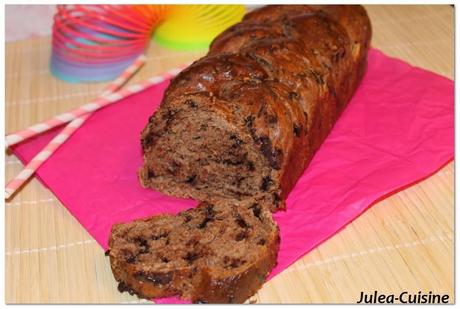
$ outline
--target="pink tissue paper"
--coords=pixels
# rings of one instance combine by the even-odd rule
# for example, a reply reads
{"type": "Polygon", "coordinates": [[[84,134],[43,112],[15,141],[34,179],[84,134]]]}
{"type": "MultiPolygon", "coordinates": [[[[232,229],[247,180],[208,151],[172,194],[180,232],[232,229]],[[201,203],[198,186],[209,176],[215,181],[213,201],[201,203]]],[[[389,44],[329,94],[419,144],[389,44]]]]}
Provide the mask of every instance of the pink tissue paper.
{"type": "MultiPolygon", "coordinates": [[[[373,49],[369,52],[367,73],[349,105],[287,199],[287,210],[275,213],[274,217],[280,226],[281,240],[277,267],[270,273],[270,278],[279,273],[316,246],[339,231],[377,201],[409,185],[428,177],[454,158],[454,82],[438,75],[389,57],[377,50],[373,49]]],[[[140,133],[151,114],[158,108],[168,81],[124,99],[117,103],[95,113],[37,172],[39,178],[97,241],[105,250],[112,224],[162,213],[175,213],[197,205],[196,201],[171,197],[152,190],[142,188],[139,183],[137,172],[142,163],[140,133]]],[[[14,152],[24,163],[29,161],[61,128],[29,140],[15,147],[14,152]]],[[[166,298],[156,302],[179,302],[174,298],[166,298]]]]}

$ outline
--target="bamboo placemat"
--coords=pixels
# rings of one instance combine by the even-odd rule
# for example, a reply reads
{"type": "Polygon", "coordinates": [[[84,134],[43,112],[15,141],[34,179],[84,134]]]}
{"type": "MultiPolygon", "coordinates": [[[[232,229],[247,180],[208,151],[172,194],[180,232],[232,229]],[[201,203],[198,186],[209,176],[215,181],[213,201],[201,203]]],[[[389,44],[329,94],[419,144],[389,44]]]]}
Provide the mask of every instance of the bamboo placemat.
{"type": "MultiPolygon", "coordinates": [[[[398,294],[403,291],[448,294],[452,303],[454,297],[454,166],[452,162],[431,177],[376,204],[355,221],[269,282],[251,299],[255,303],[352,303],[358,300],[361,291],[398,294]]],[[[6,303],[129,303],[145,302],[125,293],[119,294],[104,252],[53,195],[36,180],[32,180],[5,208],[6,237],[5,260],[6,303]]],[[[82,104],[95,97],[106,84],[67,84],[52,77],[49,72],[50,37],[6,43],[6,132],[12,132],[82,104]]],[[[454,67],[454,8],[449,6],[367,6],[373,25],[373,45],[388,54],[453,79],[454,67]]],[[[176,53],[153,46],[149,50],[147,64],[131,83],[137,82],[162,71],[201,56],[204,52],[176,53]]],[[[5,163],[6,179],[10,179],[19,172],[22,166],[16,157],[8,156],[5,163]]]]}

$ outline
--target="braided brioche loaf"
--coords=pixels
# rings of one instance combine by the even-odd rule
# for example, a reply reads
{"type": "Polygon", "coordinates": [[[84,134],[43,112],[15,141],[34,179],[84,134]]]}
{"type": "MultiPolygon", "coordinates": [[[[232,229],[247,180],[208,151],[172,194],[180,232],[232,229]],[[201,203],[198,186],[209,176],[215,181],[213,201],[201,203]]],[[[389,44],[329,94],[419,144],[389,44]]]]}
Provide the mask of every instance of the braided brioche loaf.
{"type": "Polygon", "coordinates": [[[362,6],[324,6],[288,5],[284,6],[267,6],[247,14],[242,21],[219,35],[213,42],[207,55],[194,63],[175,78],[168,87],[159,110],[152,116],[142,134],[142,143],[145,164],[140,171],[141,184],[146,187],[151,187],[167,194],[209,201],[227,199],[235,201],[250,199],[268,202],[272,211],[284,207],[284,200],[297,181],[352,96],[364,73],[371,34],[370,20],[362,6]]]}
{"type": "Polygon", "coordinates": [[[120,289],[147,298],[174,295],[197,302],[242,302],[257,290],[276,263],[279,234],[270,212],[284,207],[284,201],[352,96],[364,74],[372,27],[362,6],[292,6],[268,6],[247,14],[242,21],[219,35],[212,44],[208,55],[194,63],[175,78],[167,89],[160,108],[150,119],[142,134],[144,165],[140,171],[141,183],[165,193],[205,201],[197,207],[174,216],[162,215],[114,226],[109,241],[111,266],[120,289]]]}

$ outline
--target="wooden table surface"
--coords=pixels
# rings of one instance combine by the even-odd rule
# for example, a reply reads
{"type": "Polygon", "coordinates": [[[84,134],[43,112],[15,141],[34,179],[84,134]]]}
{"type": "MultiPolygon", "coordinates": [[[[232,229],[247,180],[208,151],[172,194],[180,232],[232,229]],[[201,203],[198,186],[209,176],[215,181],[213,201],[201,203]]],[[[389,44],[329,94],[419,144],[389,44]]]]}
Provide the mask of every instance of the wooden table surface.
{"type": "MultiPolygon", "coordinates": [[[[265,284],[251,300],[260,303],[353,303],[359,299],[360,292],[399,293],[406,290],[410,293],[430,292],[450,295],[450,302],[454,300],[454,166],[451,162],[434,175],[423,181],[378,203],[333,237],[310,252],[282,273],[265,284]]],[[[119,294],[107,260],[102,249],[43,185],[34,178],[13,200],[5,205],[6,242],[5,247],[6,303],[130,303],[145,302],[125,293],[119,294]]],[[[49,72],[50,37],[43,37],[6,44],[6,132],[12,132],[80,105],[95,97],[106,84],[68,84],[52,77],[49,72]]],[[[367,6],[373,25],[373,45],[386,53],[450,78],[454,79],[454,8],[450,6],[367,6]]],[[[130,83],[137,82],[162,71],[201,56],[205,52],[172,52],[152,45],[148,54],[148,63],[130,83]]],[[[21,170],[22,165],[15,156],[7,156],[5,164],[6,180],[10,179],[21,170]]]]}

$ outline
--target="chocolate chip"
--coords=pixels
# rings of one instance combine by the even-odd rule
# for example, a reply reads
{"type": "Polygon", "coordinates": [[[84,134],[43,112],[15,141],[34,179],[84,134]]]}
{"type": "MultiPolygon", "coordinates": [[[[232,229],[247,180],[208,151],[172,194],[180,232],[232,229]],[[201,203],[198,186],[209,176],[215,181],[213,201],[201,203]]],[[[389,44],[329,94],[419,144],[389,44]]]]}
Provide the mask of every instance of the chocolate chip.
{"type": "Polygon", "coordinates": [[[145,152],[145,151],[148,147],[152,145],[153,141],[153,139],[152,134],[151,136],[150,134],[142,138],[141,142],[143,151],[145,152]]]}
{"type": "Polygon", "coordinates": [[[231,258],[227,256],[225,256],[224,259],[224,263],[227,267],[234,268],[235,268],[245,263],[246,263],[246,261],[239,258],[235,258],[233,257],[231,258]]]}
{"type": "Polygon", "coordinates": [[[274,115],[269,115],[268,118],[268,123],[272,125],[277,123],[278,121],[277,117],[274,115]]]}
{"type": "Polygon", "coordinates": [[[299,94],[296,92],[289,92],[289,98],[291,101],[299,98],[299,94]]]}
{"type": "Polygon", "coordinates": [[[170,261],[165,257],[161,257],[161,261],[164,263],[168,263],[170,261]]]}
{"type": "Polygon", "coordinates": [[[215,214],[214,205],[210,204],[205,207],[205,212],[206,216],[213,217],[214,217],[216,213],[215,214]]]}
{"type": "Polygon", "coordinates": [[[296,124],[294,124],[293,133],[294,131],[295,136],[299,137],[301,133],[301,126],[299,126],[296,124]]]}
{"type": "Polygon", "coordinates": [[[148,178],[154,178],[155,176],[155,174],[153,170],[152,169],[148,169],[148,170],[147,174],[148,178]]]}
{"type": "Polygon", "coordinates": [[[271,64],[265,59],[261,57],[253,52],[248,52],[247,55],[248,56],[252,59],[256,60],[258,63],[264,66],[268,66],[271,67],[271,64]]]}
{"type": "Polygon", "coordinates": [[[272,145],[270,140],[268,136],[263,136],[259,138],[259,139],[261,146],[262,151],[265,157],[269,158],[271,155],[272,149],[272,145]]]}
{"type": "Polygon", "coordinates": [[[260,220],[262,220],[261,216],[260,218],[261,212],[261,208],[257,203],[253,203],[255,204],[251,205],[250,209],[252,209],[254,216],[258,218],[260,220]]]}
{"type": "Polygon", "coordinates": [[[143,281],[147,281],[151,282],[156,285],[164,285],[170,283],[172,280],[172,273],[170,272],[163,273],[157,272],[150,272],[140,271],[136,273],[135,272],[134,277],[138,280],[143,281]]]}
{"type": "Polygon", "coordinates": [[[250,227],[244,219],[238,214],[235,217],[235,221],[239,226],[243,228],[247,228],[250,227]]]}
{"type": "Polygon", "coordinates": [[[173,115],[174,117],[175,111],[173,110],[167,110],[166,113],[165,112],[162,116],[162,119],[166,119],[164,120],[171,118],[173,115]]]}
{"type": "Polygon", "coordinates": [[[323,85],[324,83],[323,76],[318,72],[314,71],[311,71],[312,75],[314,76],[315,80],[318,83],[316,84],[323,85]]]}
{"type": "Polygon", "coordinates": [[[279,149],[273,149],[271,141],[268,136],[261,136],[258,140],[259,142],[261,151],[265,158],[268,160],[271,167],[277,170],[279,170],[281,166],[282,155],[282,151],[279,149]]]}
{"type": "Polygon", "coordinates": [[[142,254],[149,253],[150,247],[148,244],[147,240],[141,237],[137,237],[137,238],[133,240],[139,245],[139,253],[142,254]]]}
{"type": "Polygon", "coordinates": [[[267,191],[271,185],[272,184],[272,180],[270,176],[266,176],[262,179],[261,190],[263,191],[267,191]]]}
{"type": "Polygon", "coordinates": [[[118,287],[117,287],[119,292],[122,293],[125,291],[126,291],[126,284],[125,286],[124,282],[119,282],[118,287]]]}
{"type": "Polygon", "coordinates": [[[204,208],[205,213],[205,217],[203,221],[198,225],[198,228],[202,229],[206,227],[208,223],[214,220],[215,213],[213,205],[209,205],[204,208]]]}
{"type": "Polygon", "coordinates": [[[264,66],[266,66],[271,67],[271,63],[265,59],[261,57],[257,56],[255,60],[260,64],[264,66]]]}
{"type": "Polygon", "coordinates": [[[186,104],[192,108],[196,108],[198,106],[195,101],[191,100],[192,99],[188,99],[185,101],[185,105],[186,104]]]}
{"type": "Polygon", "coordinates": [[[198,175],[194,174],[190,176],[186,179],[186,183],[193,184],[195,181],[197,176],[198,175]]]}
{"type": "Polygon", "coordinates": [[[242,231],[237,234],[235,238],[236,241],[240,241],[247,238],[248,236],[248,234],[246,230],[244,231],[242,231]]]}
{"type": "Polygon", "coordinates": [[[134,295],[135,293],[135,291],[127,286],[124,282],[120,282],[118,285],[118,290],[120,293],[127,292],[131,295],[134,295]]]}
{"type": "Polygon", "coordinates": [[[265,245],[266,241],[265,239],[261,239],[256,243],[259,245],[265,245]]]}
{"type": "Polygon", "coordinates": [[[198,259],[199,258],[199,254],[195,252],[188,252],[185,257],[182,258],[187,261],[190,264],[194,263],[192,262],[198,259]]]}
{"type": "Polygon", "coordinates": [[[156,235],[152,236],[152,240],[156,240],[167,237],[170,234],[167,232],[163,232],[163,233],[158,234],[160,235],[156,235]]]}
{"type": "Polygon", "coordinates": [[[232,147],[237,147],[241,146],[244,142],[239,138],[235,135],[234,134],[230,135],[230,140],[234,141],[234,145],[233,143],[232,147]]]}
{"type": "Polygon", "coordinates": [[[249,171],[255,171],[255,167],[253,162],[251,161],[247,161],[247,167],[249,171]]]}
{"type": "Polygon", "coordinates": [[[126,262],[130,264],[133,264],[136,260],[135,256],[134,256],[131,254],[129,254],[126,258],[126,262]]]}
{"type": "Polygon", "coordinates": [[[199,229],[202,229],[206,227],[208,222],[209,222],[212,220],[206,217],[198,226],[199,229]]]}
{"type": "Polygon", "coordinates": [[[245,126],[249,127],[247,128],[251,128],[253,127],[253,123],[255,119],[255,117],[251,115],[251,116],[246,117],[245,120],[245,126]]]}
{"type": "Polygon", "coordinates": [[[192,216],[187,214],[184,216],[184,222],[186,222],[186,223],[191,221],[192,220],[192,216]]]}
{"type": "Polygon", "coordinates": [[[227,165],[238,166],[238,165],[242,165],[244,162],[244,160],[236,158],[237,159],[234,158],[230,159],[224,159],[222,162],[227,165]]]}
{"type": "Polygon", "coordinates": [[[164,113],[162,117],[165,121],[166,119],[166,126],[169,126],[171,122],[175,119],[175,114],[178,112],[175,110],[168,110],[165,114],[164,113]]]}
{"type": "Polygon", "coordinates": [[[148,244],[147,240],[141,237],[138,237],[133,240],[139,244],[139,246],[148,246],[148,244]]]}

